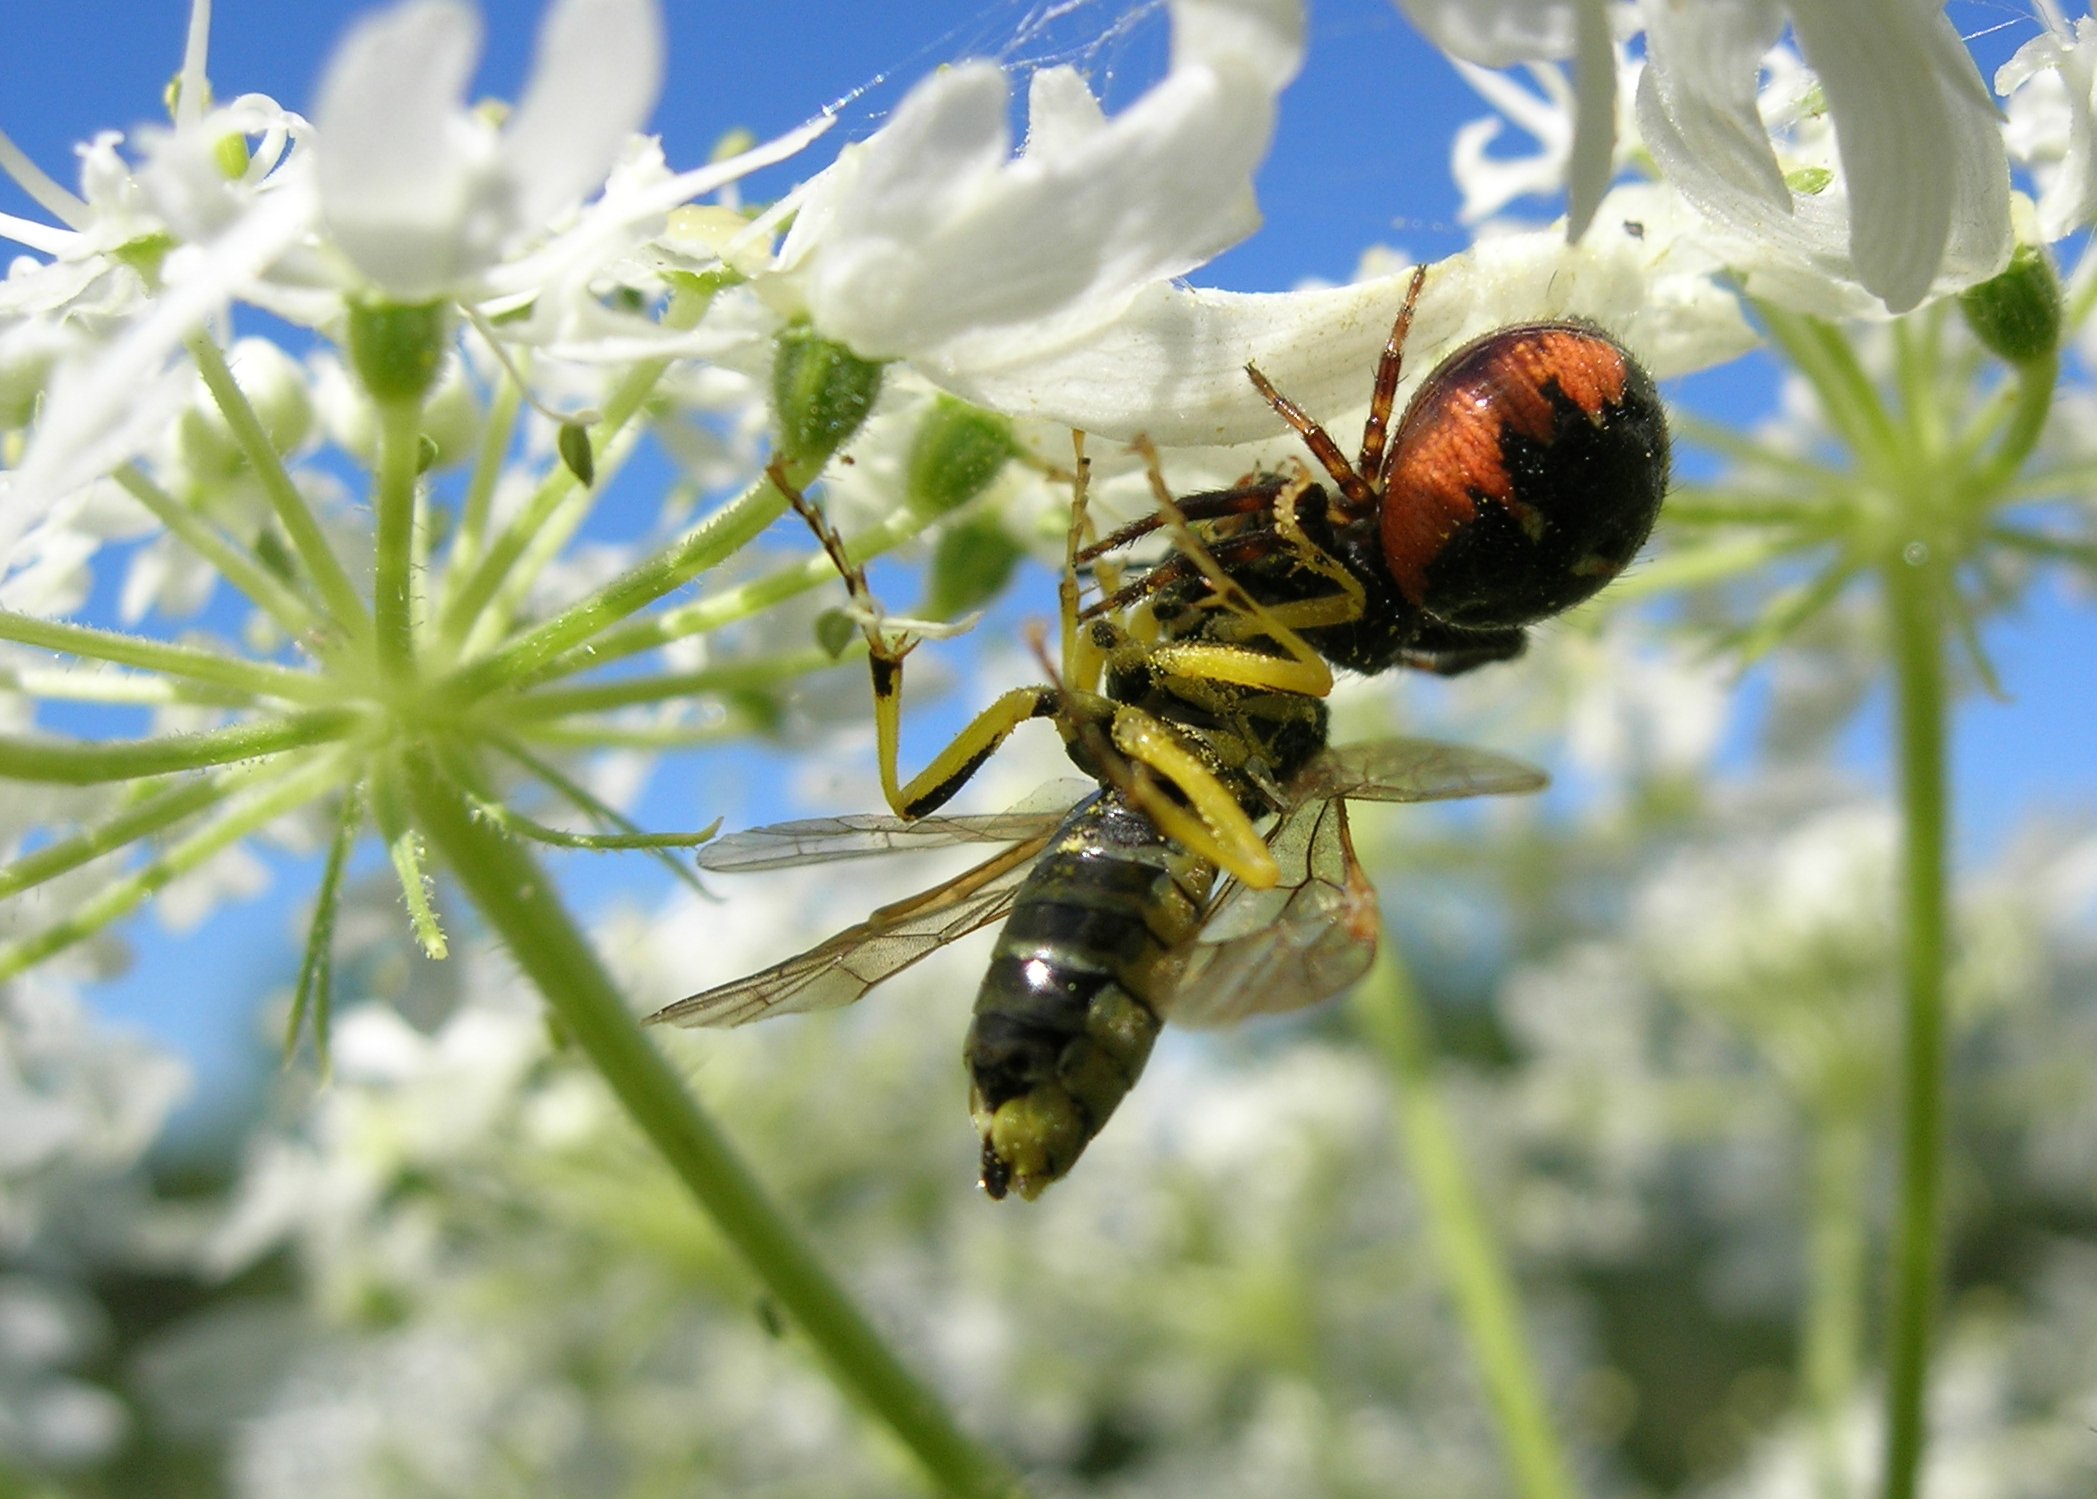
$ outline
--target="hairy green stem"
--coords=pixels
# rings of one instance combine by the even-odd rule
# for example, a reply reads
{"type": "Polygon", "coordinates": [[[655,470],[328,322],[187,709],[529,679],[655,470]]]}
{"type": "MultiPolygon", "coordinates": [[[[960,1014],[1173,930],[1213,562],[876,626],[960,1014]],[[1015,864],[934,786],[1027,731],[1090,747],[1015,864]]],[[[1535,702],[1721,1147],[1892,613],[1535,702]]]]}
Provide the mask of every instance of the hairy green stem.
{"type": "Polygon", "coordinates": [[[282,773],[278,767],[267,763],[258,767],[245,767],[206,777],[193,777],[156,791],[98,825],[34,851],[0,869],[0,900],[48,881],[140,839],[152,835],[225,798],[256,779],[282,773]]]}
{"type": "Polygon", "coordinates": [[[134,463],[115,469],[112,478],[172,534],[272,618],[293,638],[311,638],[326,634],[325,615],[207,521],[151,481],[134,463]]]}
{"type": "Polygon", "coordinates": [[[382,402],[379,407],[380,453],[375,479],[374,594],[374,628],[380,671],[397,680],[412,671],[415,648],[413,610],[414,532],[417,466],[419,459],[421,406],[419,400],[382,402]]]}
{"type": "Polygon", "coordinates": [[[346,709],[312,711],[191,734],[126,741],[91,742],[0,736],[0,778],[56,784],[83,785],[148,777],[250,759],[345,738],[362,722],[362,715],[346,709]]]}
{"type": "MultiPolygon", "coordinates": [[[[672,610],[611,629],[536,674],[541,681],[589,669],[748,618],[794,596],[838,580],[837,568],[820,551],[790,566],[672,610]]],[[[850,560],[863,563],[920,534],[935,518],[904,508],[869,530],[849,538],[845,551],[850,560]]]]}
{"type": "Polygon", "coordinates": [[[93,627],[0,611],[0,639],[226,688],[248,695],[318,703],[339,703],[342,689],[319,677],[269,663],[211,653],[156,640],[93,627]]]}
{"type": "Polygon", "coordinates": [[[482,556],[492,513],[493,500],[515,432],[524,397],[519,380],[507,378],[500,381],[493,396],[469,485],[461,506],[461,522],[444,573],[445,592],[439,616],[448,620],[454,594],[462,579],[471,577],[482,556]]]}
{"type": "Polygon", "coordinates": [[[1870,1137],[1856,1120],[1835,1110],[1823,1110],[1811,1137],[1807,1302],[1800,1353],[1800,1378],[1812,1426],[1817,1499],[1848,1499],[1850,1484],[1847,1456],[1848,1406],[1857,1386],[1859,1356],[1864,1334],[1864,1284],[1868,1247],[1863,1208],[1870,1157],[1870,1137]]]}
{"type": "Polygon", "coordinates": [[[805,1330],[838,1379],[910,1448],[947,1493],[983,1497],[1017,1494],[1017,1482],[998,1460],[965,1435],[933,1395],[908,1371],[765,1194],[755,1178],[640,1030],[622,998],[530,852],[482,822],[428,760],[418,757],[409,767],[408,788],[417,820],[483,915],[642,1131],[778,1303],[805,1330]]]}
{"type": "Polygon", "coordinates": [[[864,652],[864,641],[855,641],[844,653],[835,655],[815,645],[800,651],[742,661],[733,661],[684,672],[624,678],[610,682],[530,691],[506,708],[506,717],[513,720],[556,718],[574,713],[600,711],[722,692],[767,690],[806,675],[831,668],[864,652]]]}
{"type": "Polygon", "coordinates": [[[207,387],[249,463],[284,530],[339,628],[360,635],[370,621],[363,601],[238,383],[216,344],[201,332],[185,342],[207,387]]]}
{"type": "MultiPolygon", "coordinates": [[[[441,623],[441,637],[449,649],[458,647],[478,625],[533,540],[580,488],[577,479],[562,465],[549,471],[537,490],[473,567],[455,596],[450,599],[441,623]]],[[[672,361],[657,359],[638,362],[620,382],[605,404],[603,419],[589,431],[592,447],[602,451],[638,413],[672,361]]],[[[712,299],[713,290],[679,291],[662,319],[666,329],[680,333],[698,325],[712,299]]],[[[495,627],[506,625],[507,619],[496,618],[495,627]]]]}
{"type": "Polygon", "coordinates": [[[1926,1432],[1927,1371],[1940,1276],[1940,1204],[1945,1132],[1943,1112],[1949,948],[1946,627],[1942,614],[1942,560],[1930,555],[1911,561],[1897,556],[1883,564],[1884,585],[1891,610],[1899,742],[1899,784],[1904,830],[1902,901],[1904,1024],[1900,1195],[1894,1236],[1887,1389],[1886,1499],[1914,1499],[1918,1493],[1926,1432]]]}
{"type": "Polygon", "coordinates": [[[295,764],[277,763],[275,781],[234,803],[217,819],[172,845],[161,857],[107,884],[52,925],[0,948],[0,981],[14,977],[61,950],[91,936],[132,911],[184,873],[342,783],[349,774],[344,755],[324,754],[295,764]]]}
{"type": "Polygon", "coordinates": [[[1401,1148],[1423,1203],[1435,1249],[1497,1421],[1501,1445],[1521,1499],[1570,1499],[1577,1491],[1549,1415],[1535,1361],[1522,1326],[1514,1284],[1464,1162],[1454,1128],[1440,1095],[1426,1019],[1408,973],[1391,952],[1392,940],[1387,932],[1383,951],[1353,1000],[1355,1020],[1380,1048],[1395,1077],[1401,1148]]]}
{"type": "MultiPolygon", "coordinates": [[[[547,663],[571,649],[588,645],[596,636],[730,556],[764,530],[787,507],[785,498],[767,476],[670,546],[494,653],[455,673],[446,690],[468,701],[526,680],[547,663]]],[[[812,481],[820,466],[806,463],[789,471],[789,481],[798,486],[812,481]]]]}

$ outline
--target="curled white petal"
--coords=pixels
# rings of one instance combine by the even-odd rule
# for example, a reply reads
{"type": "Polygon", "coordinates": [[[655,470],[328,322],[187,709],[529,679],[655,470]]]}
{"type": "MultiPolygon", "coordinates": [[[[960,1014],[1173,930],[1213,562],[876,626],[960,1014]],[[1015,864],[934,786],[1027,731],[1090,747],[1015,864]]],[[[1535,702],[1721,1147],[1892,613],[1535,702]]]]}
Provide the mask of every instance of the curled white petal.
{"type": "Polygon", "coordinates": [[[2081,17],[2067,33],[2046,32],[2026,43],[1997,73],[1993,86],[2007,101],[2009,149],[2032,170],[2040,188],[2037,211],[2040,230],[2048,240],[2056,240],[2097,219],[2097,22],[2081,17]]]}
{"type": "Polygon", "coordinates": [[[1455,57],[1486,67],[1505,68],[1520,62],[1571,57],[1577,49],[1583,0],[1396,0],[1399,8],[1437,47],[1455,57]]]}
{"type": "Polygon", "coordinates": [[[1803,54],[1818,74],[1833,113],[1850,204],[1850,250],[1860,281],[1897,313],[1918,305],[1941,276],[1963,285],[2001,269],[2011,249],[2008,164],[1992,100],[1954,26],[1940,11],[1905,0],[1793,0],[1793,21],[1803,54]]]}
{"type": "Polygon", "coordinates": [[[491,253],[485,207],[475,203],[490,183],[495,144],[492,130],[464,114],[462,100],[481,46],[480,25],[472,9],[454,0],[413,0],[362,20],[331,57],[316,106],[318,172],[323,211],[335,242],[363,274],[400,300],[427,300],[484,263],[491,253]]]}
{"type": "Polygon", "coordinates": [[[556,0],[541,30],[533,74],[508,129],[501,131],[465,107],[465,92],[481,47],[480,23],[460,0],[411,0],[357,24],[330,60],[315,115],[323,211],[335,243],[361,274],[400,301],[429,300],[461,287],[600,185],[628,136],[651,113],[662,78],[662,38],[655,0],[556,0]]]}
{"type": "MultiPolygon", "coordinates": [[[[1404,272],[1347,286],[1274,294],[1244,294],[1154,285],[1135,298],[1120,316],[1079,345],[935,380],[983,405],[1124,440],[1141,434],[1168,446],[1230,445],[1276,437],[1278,419],[1245,377],[1249,361],[1290,397],[1325,420],[1365,409],[1371,372],[1410,278],[1404,272]]],[[[1460,341],[1514,321],[1571,316],[1592,317],[1625,341],[1659,378],[1735,358],[1756,342],[1734,302],[1701,273],[1679,273],[1666,266],[1668,238],[1641,225],[1634,235],[1622,220],[1658,198],[1611,196],[1594,234],[1571,247],[1557,233],[1537,232],[1488,240],[1432,269],[1409,338],[1408,368],[1415,378],[1460,341]]]]}
{"type": "Polygon", "coordinates": [[[1294,71],[1300,53],[1300,6],[1269,0],[1204,0],[1175,7],[1174,66],[1163,81],[1111,121],[1103,116],[1074,72],[1045,69],[1032,80],[1028,142],[1015,158],[1006,127],[1007,90],[1002,72],[988,63],[962,64],[919,85],[880,134],[846,155],[814,187],[779,260],[817,326],[868,357],[908,356],[930,371],[959,372],[1000,363],[1017,350],[1069,343],[1112,317],[1141,289],[1197,266],[1257,227],[1250,180],[1272,137],[1276,91],[1294,71]]]}
{"type": "Polygon", "coordinates": [[[595,191],[628,138],[645,127],[659,96],[663,80],[664,54],[661,18],[653,0],[563,0],[550,11],[540,31],[530,83],[502,133],[502,156],[508,178],[517,185],[516,211],[522,223],[540,223],[595,191]]]}

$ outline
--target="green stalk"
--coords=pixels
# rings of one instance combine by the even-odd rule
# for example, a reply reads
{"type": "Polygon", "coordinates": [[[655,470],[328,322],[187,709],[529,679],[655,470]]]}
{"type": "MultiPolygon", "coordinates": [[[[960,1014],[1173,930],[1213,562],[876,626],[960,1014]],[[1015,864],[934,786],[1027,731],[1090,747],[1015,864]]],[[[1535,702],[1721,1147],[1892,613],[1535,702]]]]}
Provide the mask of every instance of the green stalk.
{"type": "Polygon", "coordinates": [[[186,704],[223,708],[253,707],[255,695],[238,690],[167,679],[161,676],[95,667],[11,669],[0,666],[0,689],[29,699],[152,707],[186,704]]]}
{"type": "Polygon", "coordinates": [[[1888,1357],[1886,1466],[1883,1492],[1887,1499],[1916,1499],[1926,1434],[1926,1391],[1932,1324],[1939,1296],[1939,1218],[1945,1130],[1943,1111],[1949,935],[1948,889],[1947,688],[1939,561],[1933,556],[1914,566],[1895,556],[1883,565],[1884,586],[1891,607],[1900,758],[1899,785],[1905,834],[1902,899],[1904,1016],[1901,1186],[1895,1235],[1888,1357]]]}
{"type": "Polygon", "coordinates": [[[486,421],[474,468],[462,505],[460,526],[449,555],[442,580],[443,594],[437,616],[445,621],[450,619],[452,600],[461,581],[471,575],[483,554],[492,512],[493,499],[514,435],[524,396],[518,379],[505,378],[498,382],[486,421]]]}
{"type": "Polygon", "coordinates": [[[1811,1146],[1808,1296],[1800,1352],[1800,1378],[1812,1427],[1817,1499],[1849,1499],[1845,1438],[1848,1404],[1857,1387],[1859,1353],[1864,1335],[1864,1278],[1868,1248],[1863,1206],[1870,1153],[1869,1135],[1854,1119],[1841,1114],[1838,1105],[1815,1120],[1811,1146]]]}
{"type": "MultiPolygon", "coordinates": [[[[536,677],[542,681],[592,668],[740,621],[811,589],[839,580],[837,569],[827,556],[818,552],[790,566],[689,604],[607,630],[580,650],[554,661],[536,677]]],[[[851,561],[863,563],[917,536],[937,517],[904,509],[867,531],[848,539],[846,554],[851,561]]]]}
{"type": "Polygon", "coordinates": [[[418,400],[385,401],[379,404],[380,453],[375,482],[374,591],[374,625],[378,660],[383,673],[398,681],[412,671],[414,652],[412,592],[416,476],[419,459],[421,406],[418,400]]]}
{"type": "Polygon", "coordinates": [[[408,789],[417,821],[479,910],[651,1143],[782,1308],[802,1326],[839,1381],[906,1443],[945,1492],[959,1496],[1007,1496],[1021,1492],[1007,1468],[963,1433],[933,1395],[908,1371],[767,1197],[758,1182],[635,1023],[623,999],[529,851],[484,824],[425,757],[416,757],[408,768],[408,789]]]}
{"type": "Polygon", "coordinates": [[[684,672],[642,676],[569,688],[533,690],[506,707],[505,717],[510,720],[543,719],[731,691],[764,691],[805,675],[835,667],[854,654],[863,653],[863,642],[854,642],[860,648],[836,656],[820,647],[744,661],[728,662],[684,672]]]}
{"type": "MultiPolygon", "coordinates": [[[[551,469],[527,505],[513,518],[486,553],[476,561],[458,593],[450,599],[441,622],[441,637],[448,648],[456,648],[474,627],[531,542],[579,487],[575,478],[563,465],[551,469]]],[[[624,377],[605,404],[603,420],[590,430],[592,448],[602,452],[641,408],[673,361],[657,359],[639,362],[624,377]]],[[[712,301],[713,291],[679,291],[662,319],[665,329],[683,333],[696,326],[712,301]]]]}
{"type": "Polygon", "coordinates": [[[277,767],[268,764],[219,773],[215,776],[187,778],[150,795],[95,826],[22,857],[0,869],[0,900],[48,881],[147,836],[152,835],[225,798],[260,776],[281,773],[277,767]]]}
{"type": "Polygon", "coordinates": [[[324,754],[295,767],[276,764],[277,780],[231,806],[223,815],[170,847],[161,857],[108,884],[50,926],[0,947],[0,980],[12,978],[59,951],[89,937],[122,918],[173,881],[220,852],[342,783],[348,777],[347,758],[339,754],[324,754]]]}
{"type": "MultiPolygon", "coordinates": [[[[445,690],[459,700],[473,700],[524,680],[554,658],[586,642],[730,556],[764,530],[786,507],[786,499],[767,476],[672,544],[623,575],[495,652],[455,674],[445,690]]],[[[788,477],[797,486],[813,481],[821,465],[810,463],[791,467],[788,477]]]]}
{"type": "Polygon", "coordinates": [[[345,738],[361,721],[361,715],[346,709],[312,711],[191,734],[126,741],[92,742],[0,736],[0,778],[47,783],[81,785],[142,778],[254,758],[345,738]]]}
{"type": "Polygon", "coordinates": [[[1376,964],[1352,1000],[1356,1021],[1383,1053],[1395,1077],[1400,1146],[1427,1214],[1429,1231],[1494,1414],[1516,1493],[1524,1499],[1568,1499],[1577,1492],[1542,1394],[1541,1381],[1523,1329],[1512,1279],[1469,1175],[1437,1084],[1428,1026],[1409,975],[1394,955],[1388,931],[1376,964]]]}
{"type": "Polygon", "coordinates": [[[185,342],[208,388],[268,498],[293,547],[318,589],[337,625],[351,633],[360,633],[370,620],[365,605],[236,380],[217,345],[201,332],[185,342]]]}
{"type": "Polygon", "coordinates": [[[0,639],[226,688],[248,695],[321,703],[339,702],[342,695],[340,688],[319,677],[269,663],[221,655],[120,632],[0,611],[0,639]]]}
{"type": "Polygon", "coordinates": [[[134,463],[116,469],[111,477],[165,527],[295,639],[325,634],[327,618],[311,603],[269,571],[210,522],[189,509],[150,480],[134,463]]]}

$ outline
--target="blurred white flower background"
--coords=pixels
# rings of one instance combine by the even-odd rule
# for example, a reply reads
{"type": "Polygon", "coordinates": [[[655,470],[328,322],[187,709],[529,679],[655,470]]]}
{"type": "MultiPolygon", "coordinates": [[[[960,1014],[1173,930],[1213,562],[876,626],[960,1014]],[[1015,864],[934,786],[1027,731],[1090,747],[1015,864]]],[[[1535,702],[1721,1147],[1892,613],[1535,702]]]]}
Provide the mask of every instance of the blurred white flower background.
{"type": "MultiPolygon", "coordinates": [[[[0,661],[0,1492],[81,1496],[1210,1495],[2044,1499],[2097,1488],[2097,728],[2087,709],[2096,555],[2096,23],[2064,6],[1867,0],[1684,6],[1661,0],[1153,0],[895,12],[548,0],[542,11],[428,0],[310,15],[167,1],[24,16],[0,83],[0,661]],[[879,806],[865,669],[837,656],[836,575],[765,473],[814,491],[898,614],[980,624],[912,655],[905,761],[918,766],[972,710],[1039,674],[1021,626],[1054,613],[1070,500],[1070,429],[1090,432],[1097,508],[1122,520],[1149,507],[1139,436],[1186,493],[1295,456],[1245,363],[1346,435],[1414,263],[1430,265],[1406,367],[1514,320],[1584,317],[1611,329],[1660,379],[1675,426],[1677,483],[1649,552],[1599,600],[1537,630],[1523,658],[1458,679],[1343,681],[1334,742],[1418,732],[1529,757],[1555,776],[1544,797],[1360,812],[1355,837],[1385,904],[1389,961],[1350,999],[1284,1019],[1164,1039],[1146,1077],[1070,1179],[1034,1204],[982,1199],[957,1052],[986,939],[961,941],[845,1013],[721,1033],[635,1032],[631,1018],[804,948],[942,871],[837,864],[695,887],[694,830],[879,806]]],[[[966,792],[985,811],[1071,770],[1048,731],[1024,731],[966,792]]]]}

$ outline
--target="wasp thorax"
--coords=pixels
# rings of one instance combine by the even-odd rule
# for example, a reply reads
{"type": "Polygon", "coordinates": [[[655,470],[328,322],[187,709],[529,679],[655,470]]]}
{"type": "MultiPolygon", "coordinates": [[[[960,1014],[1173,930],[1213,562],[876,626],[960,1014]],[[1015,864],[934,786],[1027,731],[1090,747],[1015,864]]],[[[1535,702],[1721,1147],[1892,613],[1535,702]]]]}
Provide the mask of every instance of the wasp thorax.
{"type": "Polygon", "coordinates": [[[1628,564],[1652,528],[1666,487],[1669,453],[1664,417],[1653,381],[1624,348],[1598,329],[1578,323],[1538,323],[1507,327],[1476,340],[1445,359],[1416,392],[1398,428],[1381,513],[1383,550],[1393,578],[1405,599],[1437,619],[1468,629],[1514,628],[1549,617],[1593,595],[1628,564]]]}

